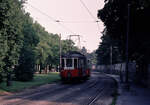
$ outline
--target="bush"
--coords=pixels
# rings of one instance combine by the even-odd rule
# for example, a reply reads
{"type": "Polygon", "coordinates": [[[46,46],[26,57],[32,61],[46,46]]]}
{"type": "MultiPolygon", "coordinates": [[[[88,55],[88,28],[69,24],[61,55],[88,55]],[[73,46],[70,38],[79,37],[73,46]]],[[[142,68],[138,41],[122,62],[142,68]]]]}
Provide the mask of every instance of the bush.
{"type": "Polygon", "coordinates": [[[34,66],[33,66],[30,64],[23,64],[19,65],[17,68],[16,66],[15,72],[15,76],[18,81],[31,81],[33,78],[34,70],[34,66]]]}
{"type": "Polygon", "coordinates": [[[3,82],[3,77],[1,73],[0,76],[0,83],[3,82]]]}

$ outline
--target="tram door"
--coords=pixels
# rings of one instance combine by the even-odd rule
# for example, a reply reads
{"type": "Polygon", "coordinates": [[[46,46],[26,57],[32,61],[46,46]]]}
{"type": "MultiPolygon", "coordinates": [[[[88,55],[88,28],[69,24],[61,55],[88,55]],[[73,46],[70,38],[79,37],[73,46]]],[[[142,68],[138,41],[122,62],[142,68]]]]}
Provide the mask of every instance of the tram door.
{"type": "Polygon", "coordinates": [[[86,76],[86,64],[85,59],[79,59],[79,63],[78,61],[79,65],[79,69],[81,70],[82,74],[82,76],[86,76]]]}

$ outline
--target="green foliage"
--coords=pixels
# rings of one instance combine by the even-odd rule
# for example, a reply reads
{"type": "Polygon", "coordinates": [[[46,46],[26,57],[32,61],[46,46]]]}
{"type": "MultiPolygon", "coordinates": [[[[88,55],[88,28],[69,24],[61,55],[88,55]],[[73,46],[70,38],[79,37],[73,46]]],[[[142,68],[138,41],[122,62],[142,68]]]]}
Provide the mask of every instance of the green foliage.
{"type": "MultiPolygon", "coordinates": [[[[34,26],[37,33],[39,37],[40,41],[37,46],[36,49],[36,63],[40,65],[41,69],[43,69],[48,65],[50,65],[50,68],[55,67],[57,67],[59,64],[59,52],[60,54],[59,49],[60,48],[59,41],[60,39],[58,35],[56,34],[49,33],[46,31],[45,30],[41,25],[36,22],[34,26]]],[[[76,51],[77,49],[74,45],[73,41],[71,40],[61,40],[62,52],[62,53],[66,53],[66,52],[71,50],[72,51],[76,51]]]]}
{"type": "MultiPolygon", "coordinates": [[[[121,55],[122,59],[123,62],[127,61],[127,63],[129,59],[130,62],[135,61],[137,66],[136,70],[137,78],[136,78],[138,82],[147,81],[148,75],[148,65],[150,62],[150,55],[149,57],[150,51],[150,36],[149,38],[150,31],[149,27],[150,21],[150,13],[149,15],[150,7],[150,0],[105,0],[105,5],[103,9],[99,10],[98,15],[99,18],[103,21],[106,28],[106,32],[105,35],[110,37],[112,40],[116,40],[118,44],[119,51],[121,55]],[[127,48],[127,42],[128,44],[128,51],[127,48]],[[127,56],[126,51],[128,52],[128,56],[127,56]],[[127,34],[128,32],[128,37],[127,38],[127,34]]],[[[98,53],[99,52],[105,52],[105,51],[102,47],[102,45],[100,45],[98,53]]],[[[101,56],[101,53],[98,55],[101,56]]]]}
{"type": "Polygon", "coordinates": [[[20,91],[24,89],[35,87],[41,85],[55,82],[60,80],[60,78],[59,73],[50,73],[48,74],[35,74],[34,79],[32,81],[24,82],[17,81],[13,81],[13,86],[7,87],[5,82],[4,81],[1,85],[0,83],[0,93],[2,91],[11,92],[15,92],[20,91]]]}
{"type": "Polygon", "coordinates": [[[62,53],[65,53],[69,51],[78,51],[79,49],[73,45],[75,45],[75,43],[71,40],[70,40],[66,39],[68,40],[63,40],[61,41],[62,47],[62,53]]]}
{"type": "MultiPolygon", "coordinates": [[[[0,51],[0,70],[1,72],[5,72],[7,74],[11,74],[13,70],[13,66],[17,64],[18,63],[18,59],[20,54],[20,50],[22,46],[22,40],[23,36],[21,32],[22,28],[22,15],[23,17],[22,7],[20,1],[16,0],[2,0],[2,2],[0,4],[1,11],[0,11],[2,15],[0,17],[1,22],[0,35],[0,46],[3,48],[0,51]]],[[[8,81],[9,81],[10,77],[7,77],[8,81]]]]}
{"type": "Polygon", "coordinates": [[[97,63],[97,56],[96,51],[94,51],[92,52],[87,54],[87,57],[90,61],[92,65],[96,65],[97,63]]]}
{"type": "MultiPolygon", "coordinates": [[[[59,36],[56,34],[48,33],[41,25],[36,22],[33,22],[33,21],[29,14],[25,12],[23,8],[23,3],[27,0],[1,0],[0,5],[0,80],[1,82],[3,78],[3,74],[8,77],[7,78],[8,85],[11,78],[12,73],[15,73],[15,76],[17,80],[25,81],[32,80],[33,78],[33,74],[35,70],[35,66],[36,64],[40,64],[41,65],[41,69],[44,69],[48,64],[52,67],[57,67],[59,63],[59,36]]],[[[64,53],[70,50],[77,50],[77,49],[74,45],[73,41],[69,40],[63,40],[61,41],[62,45],[62,52],[64,53]]]]}
{"type": "Polygon", "coordinates": [[[1,72],[0,75],[0,83],[3,82],[3,76],[1,72]]]}
{"type": "Polygon", "coordinates": [[[40,24],[36,23],[35,22],[35,26],[34,24],[35,29],[37,32],[38,38],[39,36],[40,41],[37,46],[36,49],[36,63],[41,65],[41,69],[45,69],[43,68],[47,65],[53,64],[51,65],[56,65],[58,64],[59,52],[59,36],[54,34],[51,34],[46,31],[45,30],[40,24]]]}
{"type": "Polygon", "coordinates": [[[148,27],[150,23],[150,17],[149,13],[150,7],[150,1],[148,0],[133,0],[129,2],[130,4],[130,8],[129,12],[130,16],[128,18],[128,0],[106,0],[105,5],[103,9],[99,10],[98,15],[99,18],[103,21],[106,28],[107,33],[111,38],[115,40],[120,41],[118,45],[119,49],[121,50],[121,54],[123,58],[124,61],[125,59],[126,43],[127,27],[127,23],[128,19],[130,19],[129,24],[129,35],[128,39],[129,45],[129,60],[133,61],[133,60],[137,61],[142,60],[147,60],[145,61],[149,62],[149,57],[150,49],[149,51],[150,41],[149,43],[150,37],[148,36],[150,33],[150,31],[148,27]]]}
{"type": "Polygon", "coordinates": [[[5,62],[3,60],[6,55],[7,50],[7,46],[6,33],[5,29],[7,16],[8,10],[7,4],[8,0],[7,2],[4,0],[2,0],[0,4],[0,12],[1,16],[0,17],[0,73],[1,77],[0,75],[0,81],[2,81],[2,77],[4,76],[2,74],[3,70],[4,65],[5,67],[5,62]]]}
{"type": "Polygon", "coordinates": [[[80,52],[84,55],[88,55],[86,54],[88,53],[86,48],[83,46],[80,52]]]}
{"type": "Polygon", "coordinates": [[[32,18],[30,18],[28,13],[24,15],[24,20],[22,33],[24,36],[23,43],[23,47],[21,49],[18,65],[17,67],[16,65],[15,72],[15,76],[17,80],[22,81],[28,81],[33,79],[33,74],[35,70],[34,71],[35,61],[35,48],[38,43],[39,39],[39,37],[37,35],[36,31],[34,29],[33,24],[34,26],[32,18]]]}
{"type": "Polygon", "coordinates": [[[112,63],[116,63],[121,62],[121,57],[120,53],[122,53],[118,51],[120,51],[119,48],[119,43],[118,45],[119,41],[113,39],[109,36],[110,35],[105,32],[106,30],[103,32],[103,36],[101,38],[102,42],[100,43],[99,47],[96,51],[97,57],[97,63],[98,65],[103,64],[110,64],[111,55],[110,57],[111,52],[112,54],[112,63]],[[112,48],[112,53],[111,51],[111,46],[112,48]]]}

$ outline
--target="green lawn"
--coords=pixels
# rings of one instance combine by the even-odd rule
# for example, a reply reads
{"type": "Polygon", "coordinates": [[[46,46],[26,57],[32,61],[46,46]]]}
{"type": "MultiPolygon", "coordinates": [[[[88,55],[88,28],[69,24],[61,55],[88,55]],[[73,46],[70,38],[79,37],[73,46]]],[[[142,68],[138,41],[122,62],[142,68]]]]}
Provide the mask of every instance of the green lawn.
{"type": "Polygon", "coordinates": [[[20,91],[26,88],[30,88],[45,84],[46,84],[58,81],[60,80],[59,73],[51,73],[47,74],[35,74],[34,79],[32,81],[28,82],[24,82],[14,81],[12,82],[12,86],[8,87],[6,86],[6,82],[1,83],[0,86],[0,92],[15,92],[20,91]]]}

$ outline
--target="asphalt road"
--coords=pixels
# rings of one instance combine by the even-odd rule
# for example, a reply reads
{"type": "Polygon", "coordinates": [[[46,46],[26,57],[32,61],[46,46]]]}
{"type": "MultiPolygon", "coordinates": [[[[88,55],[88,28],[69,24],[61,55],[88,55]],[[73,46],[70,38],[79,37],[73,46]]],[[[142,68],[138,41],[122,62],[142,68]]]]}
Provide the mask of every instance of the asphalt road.
{"type": "Polygon", "coordinates": [[[49,84],[33,89],[29,89],[22,92],[7,96],[4,96],[0,98],[0,105],[110,105],[112,101],[113,97],[112,95],[114,92],[116,88],[115,81],[111,78],[103,74],[98,73],[100,72],[93,71],[91,76],[90,79],[84,82],[71,84],[65,84],[61,83],[49,84]]]}

